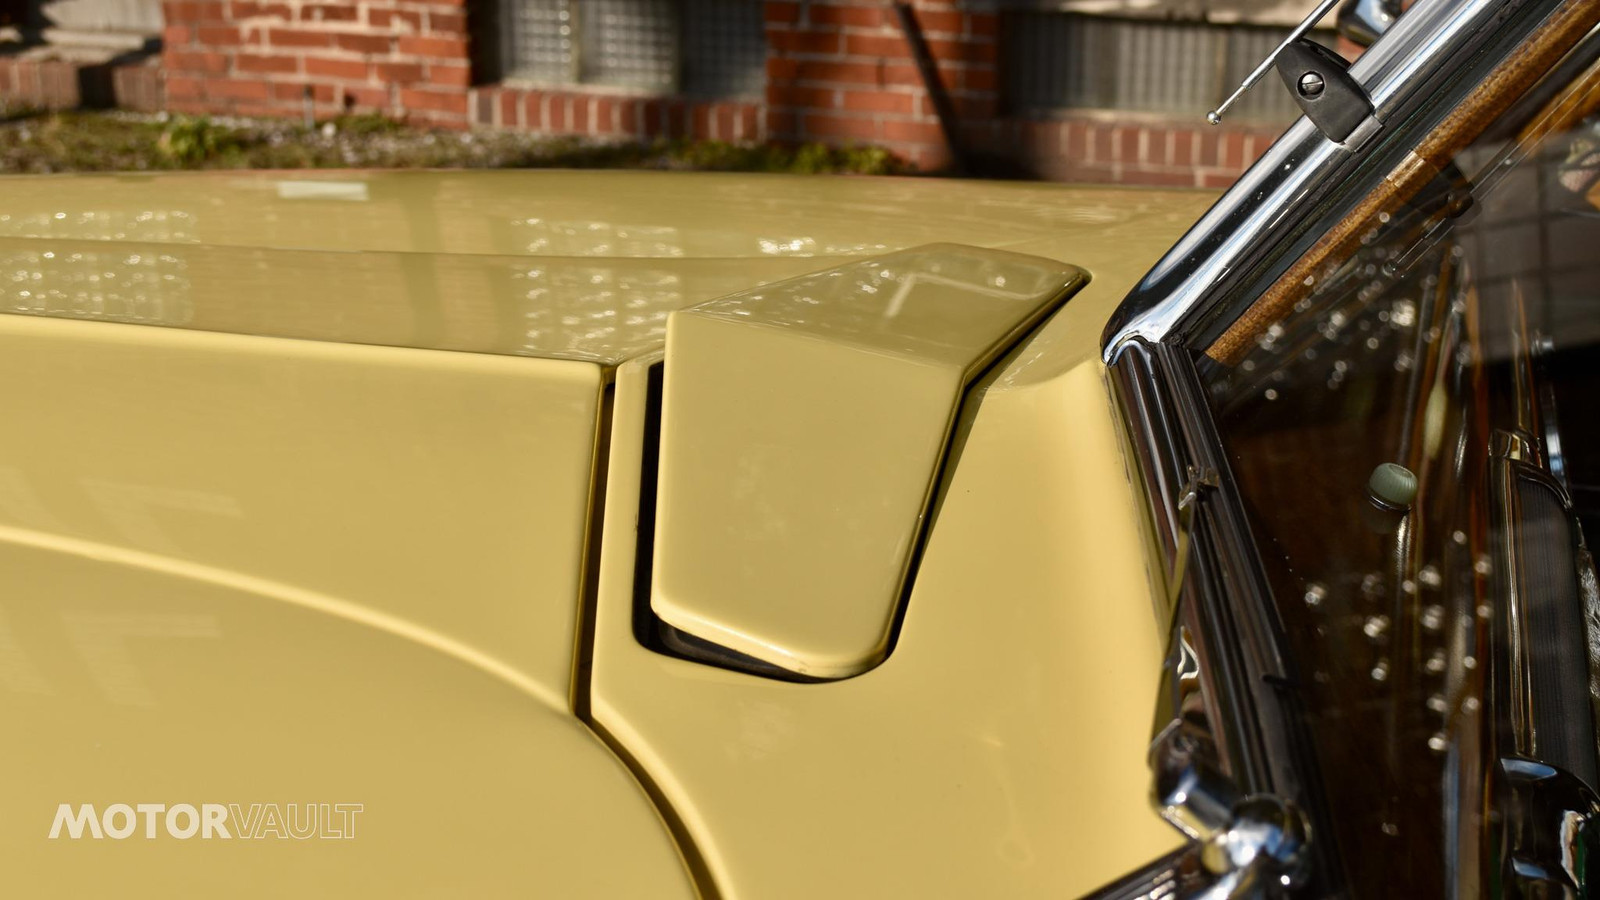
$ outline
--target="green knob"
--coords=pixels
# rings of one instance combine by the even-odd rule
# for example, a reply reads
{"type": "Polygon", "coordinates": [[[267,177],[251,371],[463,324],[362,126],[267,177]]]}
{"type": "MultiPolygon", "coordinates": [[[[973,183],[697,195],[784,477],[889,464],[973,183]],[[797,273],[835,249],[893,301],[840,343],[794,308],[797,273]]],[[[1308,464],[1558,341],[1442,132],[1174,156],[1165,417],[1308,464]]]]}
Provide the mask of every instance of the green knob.
{"type": "Polygon", "coordinates": [[[1405,467],[1395,463],[1386,463],[1378,464],[1369,479],[1368,487],[1372,496],[1380,502],[1393,507],[1406,508],[1410,506],[1417,494],[1418,482],[1415,474],[1405,467]]]}

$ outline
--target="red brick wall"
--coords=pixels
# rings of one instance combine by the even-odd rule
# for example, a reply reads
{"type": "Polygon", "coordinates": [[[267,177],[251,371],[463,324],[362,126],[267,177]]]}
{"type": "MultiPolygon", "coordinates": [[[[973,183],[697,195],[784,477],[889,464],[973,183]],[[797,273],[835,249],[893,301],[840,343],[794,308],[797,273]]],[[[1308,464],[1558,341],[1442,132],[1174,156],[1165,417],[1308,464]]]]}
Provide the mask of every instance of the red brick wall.
{"type": "Polygon", "coordinates": [[[1062,181],[1218,188],[1228,186],[1271,145],[1282,130],[1274,127],[1225,124],[1214,128],[1203,122],[1143,121],[1101,113],[1083,113],[1044,120],[1010,120],[1000,131],[1017,162],[1039,177],[1062,181]]]}
{"type": "Polygon", "coordinates": [[[552,134],[570,134],[617,140],[653,137],[709,139],[736,142],[749,142],[766,140],[758,102],[692,100],[687,98],[638,96],[583,89],[545,89],[492,85],[470,91],[471,125],[552,134]]]}
{"type": "Polygon", "coordinates": [[[112,52],[97,54],[106,58],[106,62],[63,59],[53,54],[49,47],[36,47],[22,53],[0,58],[0,100],[24,106],[45,109],[70,109],[82,106],[110,106],[148,112],[160,111],[163,101],[161,72],[156,60],[134,57],[113,65],[109,62],[112,52]]]}
{"type": "MultiPolygon", "coordinates": [[[[768,45],[767,119],[769,134],[778,139],[880,144],[924,168],[941,168],[950,160],[934,108],[897,15],[887,4],[870,0],[828,0],[821,2],[770,0],[765,4],[768,45]]],[[[998,105],[997,47],[998,17],[992,10],[972,9],[954,0],[916,0],[914,16],[965,132],[982,143],[993,127],[998,105]]]]}
{"type": "MultiPolygon", "coordinates": [[[[1037,175],[1058,180],[1217,187],[1228,184],[1270,144],[1278,129],[1232,125],[1212,128],[1197,117],[1191,122],[1145,122],[1105,113],[1080,113],[1044,120],[1004,118],[999,80],[999,16],[991,6],[953,0],[913,0],[914,14],[958,121],[956,132],[973,169],[1037,175]]],[[[893,9],[878,0],[767,0],[768,61],[767,118],[769,134],[778,139],[881,144],[926,169],[941,169],[954,161],[909,42],[893,9]]]]}
{"type": "MultiPolygon", "coordinates": [[[[618,140],[658,137],[882,145],[924,169],[937,170],[952,163],[952,154],[894,6],[879,0],[764,0],[768,85],[762,101],[710,101],[573,87],[551,89],[475,83],[471,62],[470,0],[168,0],[160,67],[142,62],[112,71],[110,91],[119,105],[176,112],[324,118],[347,112],[376,112],[427,125],[500,128],[618,140]]],[[[1080,181],[1221,187],[1268,147],[1277,129],[1228,124],[1213,129],[1198,119],[1163,121],[1105,112],[1079,112],[1048,119],[1007,118],[999,82],[1000,16],[982,0],[912,0],[913,16],[955,113],[957,133],[972,169],[1080,181]]],[[[40,56],[0,60],[0,95],[38,106],[70,106],[82,101],[73,65],[40,56]]]]}
{"type": "Polygon", "coordinates": [[[544,90],[495,85],[473,86],[466,0],[189,0],[165,3],[164,52],[167,106],[174,111],[262,116],[325,116],[346,112],[376,112],[418,123],[454,127],[482,126],[616,139],[650,136],[710,138],[732,141],[765,140],[758,103],[698,102],[676,97],[645,97],[579,88],[544,90]]]}
{"type": "Polygon", "coordinates": [[[467,122],[470,75],[465,0],[379,0],[375,2],[296,0],[170,0],[164,4],[163,64],[166,70],[167,107],[175,111],[267,116],[303,114],[309,101],[313,115],[322,116],[348,111],[382,112],[428,123],[463,125],[467,122]]]}
{"type": "Polygon", "coordinates": [[[34,107],[55,109],[76,107],[81,103],[76,66],[63,60],[9,57],[0,59],[0,95],[14,102],[34,107]]]}

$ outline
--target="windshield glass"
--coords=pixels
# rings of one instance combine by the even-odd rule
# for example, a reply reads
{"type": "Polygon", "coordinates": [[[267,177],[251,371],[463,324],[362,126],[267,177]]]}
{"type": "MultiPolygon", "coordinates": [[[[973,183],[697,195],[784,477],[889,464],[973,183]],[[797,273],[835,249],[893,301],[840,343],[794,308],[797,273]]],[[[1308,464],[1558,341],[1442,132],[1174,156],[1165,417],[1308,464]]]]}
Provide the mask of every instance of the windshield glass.
{"type": "Polygon", "coordinates": [[[1600,68],[1594,35],[1426,186],[1403,200],[1373,204],[1354,241],[1296,290],[1291,313],[1251,336],[1243,351],[1203,365],[1213,409],[1300,675],[1336,842],[1354,896],[1428,897],[1479,890],[1478,874],[1496,866],[1484,793],[1500,757],[1517,754],[1557,765],[1594,786],[1597,772],[1588,655],[1594,574],[1582,545],[1600,542],[1600,190],[1600,68]]]}

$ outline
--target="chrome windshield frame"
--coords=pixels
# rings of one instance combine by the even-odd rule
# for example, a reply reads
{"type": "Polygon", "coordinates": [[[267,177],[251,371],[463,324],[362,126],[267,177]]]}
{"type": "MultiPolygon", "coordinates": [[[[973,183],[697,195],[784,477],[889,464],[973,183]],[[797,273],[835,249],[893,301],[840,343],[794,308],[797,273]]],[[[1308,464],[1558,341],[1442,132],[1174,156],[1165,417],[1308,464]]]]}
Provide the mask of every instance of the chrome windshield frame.
{"type": "Polygon", "coordinates": [[[1145,276],[1113,314],[1102,335],[1103,359],[1110,365],[1126,341],[1173,342],[1201,350],[1246,310],[1255,297],[1247,290],[1268,269],[1282,270],[1320,235],[1308,232],[1330,206],[1362,198],[1389,173],[1385,161],[1401,158],[1433,124],[1414,115],[1476,62],[1486,46],[1519,42],[1560,0],[1421,0],[1355,62],[1349,73],[1369,94],[1382,130],[1355,152],[1328,139],[1305,117],[1298,119],[1145,276]]]}
{"type": "MultiPolygon", "coordinates": [[[[1353,65],[1351,74],[1369,94],[1382,130],[1355,151],[1329,140],[1308,119],[1300,118],[1152,269],[1113,314],[1102,335],[1102,351],[1168,577],[1173,633],[1196,639],[1199,666],[1188,674],[1209,697],[1202,723],[1213,763],[1242,795],[1268,795],[1296,805],[1309,818],[1311,872],[1303,887],[1310,896],[1338,894],[1344,875],[1325,814],[1316,753],[1298,706],[1302,702],[1282,627],[1203,389],[1203,353],[1317,237],[1316,223],[1354,208],[1436,124],[1449,104],[1528,36],[1562,0],[1420,0],[1353,65]],[[1196,511],[1181,507],[1197,478],[1211,479],[1196,511]]],[[[1218,886],[1194,856],[1181,853],[1156,864],[1179,896],[1200,895],[1218,886]]],[[[1159,774],[1167,723],[1157,713],[1150,761],[1159,774]]],[[[1120,897],[1153,874],[1146,869],[1094,896],[1120,897]]],[[[1152,798],[1161,807],[1159,778],[1152,798]]],[[[1224,889],[1227,896],[1257,895],[1224,889]]]]}
{"type": "MultiPolygon", "coordinates": [[[[1337,893],[1340,874],[1330,863],[1337,851],[1325,822],[1314,750],[1304,722],[1282,626],[1257,558],[1243,507],[1232,499],[1236,494],[1198,373],[1183,347],[1134,339],[1109,370],[1120,414],[1128,425],[1133,470],[1146,487],[1146,513],[1168,563],[1167,578],[1178,582],[1175,602],[1165,609],[1175,644],[1179,634],[1192,641],[1194,669],[1187,673],[1204,702],[1198,717],[1167,700],[1166,694],[1187,691],[1172,683],[1171,646],[1149,752],[1153,775],[1152,799],[1162,816],[1192,838],[1197,836],[1179,822],[1183,812],[1172,808],[1164,776],[1175,763],[1173,736],[1187,732],[1189,745],[1200,744],[1199,763],[1226,776],[1225,794],[1240,798],[1282,798],[1304,815],[1312,837],[1306,852],[1305,878],[1295,882],[1317,896],[1337,893]],[[1210,486],[1190,506],[1180,510],[1178,496],[1198,479],[1210,486]],[[1188,565],[1178,565],[1175,553],[1189,553],[1188,565]]],[[[1226,881],[1214,873],[1203,878],[1193,874],[1178,896],[1200,895],[1226,881]]],[[[1102,900],[1127,884],[1120,882],[1093,896],[1102,900]]],[[[1254,896],[1225,888],[1220,896],[1254,896]]]]}

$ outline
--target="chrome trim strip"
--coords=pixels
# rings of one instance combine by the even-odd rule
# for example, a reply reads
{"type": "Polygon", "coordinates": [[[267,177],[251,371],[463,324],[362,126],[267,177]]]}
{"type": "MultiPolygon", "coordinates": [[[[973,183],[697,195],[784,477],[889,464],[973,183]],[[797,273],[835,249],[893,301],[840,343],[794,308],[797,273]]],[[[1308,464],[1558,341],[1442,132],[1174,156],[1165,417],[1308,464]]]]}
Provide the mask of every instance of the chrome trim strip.
{"type": "MultiPolygon", "coordinates": [[[[1149,515],[1166,561],[1165,574],[1182,573],[1178,603],[1167,611],[1172,616],[1171,636],[1186,643],[1168,651],[1187,650],[1194,665],[1173,666],[1177,657],[1169,657],[1151,752],[1159,782],[1166,743],[1174,734],[1186,734],[1204,746],[1206,762],[1231,782],[1240,796],[1271,795],[1311,816],[1312,879],[1323,886],[1339,877],[1331,829],[1326,827],[1315,753],[1300,710],[1300,689],[1285,653],[1285,635],[1255,554],[1249,528],[1190,354],[1180,346],[1131,341],[1109,369],[1115,393],[1131,435],[1133,456],[1148,492],[1149,515]],[[1178,494],[1193,472],[1205,473],[1208,486],[1180,511],[1178,494]],[[1186,547],[1192,557],[1184,567],[1176,565],[1175,555],[1186,547]]],[[[1160,805],[1166,798],[1159,783],[1153,799],[1160,805]]]]}
{"type": "MultiPolygon", "coordinates": [[[[1167,812],[1198,835],[1217,827],[1216,804],[1193,803],[1182,752],[1163,757],[1163,736],[1185,734],[1191,741],[1177,751],[1194,749],[1242,795],[1269,794],[1310,814],[1310,894],[1338,895],[1343,875],[1315,755],[1301,711],[1301,689],[1286,653],[1283,630],[1250,535],[1249,524],[1206,401],[1196,356],[1256,298],[1251,286],[1265,283],[1317,241],[1316,223],[1357,204],[1472,86],[1531,32],[1563,0],[1420,0],[1350,71],[1370,97],[1385,128],[1357,153],[1330,142],[1306,119],[1300,119],[1168,253],[1123,302],[1103,332],[1103,349],[1169,576],[1179,576],[1171,632],[1191,651],[1195,666],[1169,667],[1167,714],[1158,713],[1151,763],[1160,777],[1164,760],[1182,809],[1169,801],[1167,812]],[[1180,507],[1180,498],[1195,473],[1216,472],[1216,484],[1180,507]],[[1193,556],[1180,566],[1179,553],[1193,556]]],[[[1536,813],[1509,847],[1523,860],[1543,861],[1552,822],[1543,809],[1591,810],[1594,801],[1524,804],[1536,813]]],[[[1213,777],[1202,800],[1223,797],[1213,777]]],[[[1575,837],[1562,833],[1557,851],[1576,846],[1575,837]]],[[[1151,884],[1148,869],[1123,885],[1151,884]]],[[[1175,888],[1186,897],[1195,884],[1175,888]]],[[[1158,780],[1155,801],[1165,800],[1158,780]]]]}
{"type": "Polygon", "coordinates": [[[1388,169],[1371,164],[1403,149],[1431,124],[1410,115],[1438,95],[1441,86],[1468,65],[1477,65],[1476,53],[1487,44],[1517,40],[1558,4],[1560,0],[1421,0],[1353,64],[1350,74],[1365,88],[1385,128],[1356,153],[1326,139],[1307,118],[1298,119],[1274,144],[1153,268],[1117,309],[1103,333],[1103,354],[1108,364],[1127,340],[1175,341],[1193,346],[1233,321],[1248,303],[1229,309],[1221,307],[1231,292],[1270,261],[1297,258],[1319,235],[1305,233],[1335,195],[1359,199],[1388,169]],[[1359,172],[1362,185],[1349,180],[1359,172]]]}
{"type": "Polygon", "coordinates": [[[1200,868],[1196,852],[1191,848],[1185,847],[1167,854],[1087,894],[1083,900],[1174,900],[1183,895],[1196,879],[1200,868]]]}

